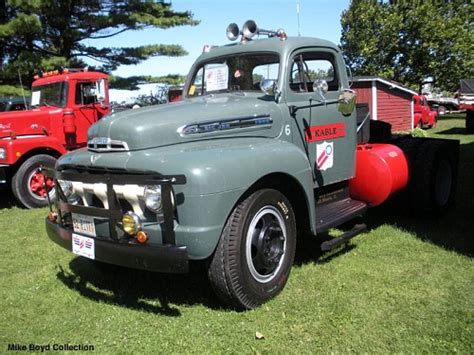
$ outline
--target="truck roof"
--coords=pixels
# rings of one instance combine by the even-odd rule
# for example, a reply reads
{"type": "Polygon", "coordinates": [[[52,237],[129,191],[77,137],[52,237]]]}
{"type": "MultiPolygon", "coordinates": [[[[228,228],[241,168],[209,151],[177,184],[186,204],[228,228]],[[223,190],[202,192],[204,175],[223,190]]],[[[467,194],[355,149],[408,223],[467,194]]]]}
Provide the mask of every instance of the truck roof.
{"type": "Polygon", "coordinates": [[[200,62],[212,58],[230,55],[237,53],[248,52],[277,52],[281,54],[287,54],[299,48],[316,46],[321,47],[325,47],[333,49],[338,52],[341,50],[333,43],[329,41],[317,38],[307,37],[289,37],[285,40],[281,40],[277,37],[273,37],[269,38],[250,40],[246,42],[238,42],[216,47],[211,47],[210,51],[202,53],[198,58],[196,62],[200,62]]]}
{"type": "Polygon", "coordinates": [[[41,85],[57,82],[66,81],[71,79],[90,80],[105,79],[108,77],[105,73],[90,71],[80,71],[76,72],[72,72],[47,76],[37,79],[33,82],[32,86],[36,86],[41,85]]]}

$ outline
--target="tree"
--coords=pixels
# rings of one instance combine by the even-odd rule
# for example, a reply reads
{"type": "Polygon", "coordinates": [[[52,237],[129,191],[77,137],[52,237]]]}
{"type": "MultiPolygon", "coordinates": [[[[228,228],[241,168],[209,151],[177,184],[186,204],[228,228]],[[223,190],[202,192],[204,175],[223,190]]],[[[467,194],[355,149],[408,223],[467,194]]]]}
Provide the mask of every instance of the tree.
{"type": "Polygon", "coordinates": [[[198,24],[190,12],[174,12],[170,4],[163,1],[119,0],[0,0],[0,56],[3,78],[1,84],[9,84],[18,83],[18,72],[22,73],[26,82],[31,83],[32,72],[39,67],[47,69],[60,65],[83,66],[85,58],[94,59],[98,64],[99,69],[110,72],[122,64],[137,64],[144,60],[154,56],[181,56],[188,53],[180,46],[156,44],[134,47],[111,47],[97,48],[92,45],[94,40],[110,38],[126,31],[135,31],[150,28],[166,29],[176,26],[198,24]]]}
{"type": "Polygon", "coordinates": [[[419,89],[424,80],[431,77],[438,88],[453,92],[457,90],[460,78],[469,78],[474,76],[474,52],[472,48],[474,37],[474,26],[470,17],[474,9],[473,4],[467,0],[414,2],[402,1],[377,2],[373,0],[353,0],[348,9],[344,11],[341,17],[342,31],[341,44],[346,60],[354,75],[377,75],[398,81],[415,89],[419,89]]]}

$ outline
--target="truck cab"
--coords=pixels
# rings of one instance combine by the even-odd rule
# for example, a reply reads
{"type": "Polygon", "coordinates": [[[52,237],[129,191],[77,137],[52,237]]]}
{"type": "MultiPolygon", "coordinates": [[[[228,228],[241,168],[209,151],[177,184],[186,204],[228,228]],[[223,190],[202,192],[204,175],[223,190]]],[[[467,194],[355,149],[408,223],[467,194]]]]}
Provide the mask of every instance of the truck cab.
{"type": "MultiPolygon", "coordinates": [[[[367,111],[359,126],[355,104],[355,94],[350,88],[347,72],[340,49],[332,43],[321,39],[300,37],[287,37],[284,31],[259,30],[254,21],[247,21],[241,32],[235,23],[228,26],[228,39],[242,38],[239,43],[217,47],[207,46],[190,70],[181,100],[173,103],[109,114],[89,129],[87,148],[66,154],[59,160],[55,170],[45,172],[56,184],[57,195],[46,220],[46,231],[52,241],[82,257],[123,266],[160,272],[187,273],[190,260],[205,261],[210,282],[217,296],[228,305],[242,309],[253,309],[279,293],[289,277],[298,237],[318,235],[363,215],[367,208],[379,205],[392,195],[412,185],[419,190],[409,196],[427,195],[429,200],[423,208],[437,210],[447,207],[452,201],[456,163],[447,155],[457,148],[446,149],[445,144],[392,140],[390,135],[371,143],[367,134],[359,134],[369,122],[367,111]],[[426,178],[420,187],[408,183],[419,176],[426,178]],[[269,38],[254,40],[256,34],[267,34],[269,38]],[[442,164],[433,164],[433,159],[442,159],[442,164]]],[[[356,224],[340,236],[322,243],[321,250],[329,250],[345,242],[365,229],[364,224],[356,224]]]]}
{"type": "Polygon", "coordinates": [[[421,128],[426,127],[431,128],[436,126],[438,112],[431,109],[425,96],[423,95],[416,95],[413,97],[414,103],[414,128],[418,127],[421,128]]]}
{"type": "Polygon", "coordinates": [[[102,73],[79,70],[66,70],[49,72],[37,76],[32,85],[32,92],[30,104],[31,108],[27,110],[0,113],[0,182],[5,188],[9,186],[19,203],[28,208],[46,206],[48,194],[53,194],[52,181],[44,181],[42,175],[38,172],[41,166],[50,167],[54,166],[56,159],[66,152],[86,146],[87,140],[87,131],[89,127],[109,112],[107,86],[107,75],[102,73]]]}

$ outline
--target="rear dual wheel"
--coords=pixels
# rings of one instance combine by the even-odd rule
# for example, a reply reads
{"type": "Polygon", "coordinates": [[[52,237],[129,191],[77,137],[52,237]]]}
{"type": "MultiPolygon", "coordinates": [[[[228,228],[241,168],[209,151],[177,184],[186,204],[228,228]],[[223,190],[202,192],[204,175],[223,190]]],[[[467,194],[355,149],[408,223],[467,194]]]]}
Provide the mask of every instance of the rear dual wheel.
{"type": "Polygon", "coordinates": [[[445,212],[452,206],[455,196],[457,181],[457,151],[455,147],[449,143],[441,141],[428,140],[424,142],[421,140],[421,144],[417,150],[416,157],[412,165],[413,169],[413,173],[410,179],[410,196],[412,208],[421,215],[439,215],[445,212]]]}
{"type": "Polygon", "coordinates": [[[40,154],[31,157],[24,161],[14,175],[12,179],[12,191],[18,202],[26,208],[34,208],[48,206],[48,195],[51,200],[54,196],[54,185],[53,180],[44,176],[40,171],[41,167],[54,168],[56,161],[54,157],[48,155],[40,154]]]}
{"type": "Polygon", "coordinates": [[[291,205],[286,197],[277,190],[269,189],[264,189],[255,192],[235,207],[224,228],[219,243],[210,263],[208,273],[211,284],[218,297],[227,304],[238,309],[252,309],[272,298],[283,289],[289,276],[294,257],[296,242],[296,229],[295,218],[291,205]]]}

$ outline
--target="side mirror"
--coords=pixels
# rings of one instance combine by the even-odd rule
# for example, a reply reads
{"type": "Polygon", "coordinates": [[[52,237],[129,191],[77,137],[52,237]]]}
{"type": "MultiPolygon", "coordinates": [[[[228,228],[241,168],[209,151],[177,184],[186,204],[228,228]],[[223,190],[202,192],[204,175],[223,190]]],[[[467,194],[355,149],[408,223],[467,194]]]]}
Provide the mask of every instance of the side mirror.
{"type": "Polygon", "coordinates": [[[106,80],[102,79],[96,82],[96,84],[95,93],[97,98],[97,102],[103,104],[103,103],[105,100],[105,81],[106,80]]]}
{"type": "Polygon", "coordinates": [[[350,115],[354,110],[356,102],[356,94],[354,90],[350,89],[343,89],[343,90],[339,95],[338,99],[339,105],[338,110],[344,115],[350,115]]]}
{"type": "Polygon", "coordinates": [[[318,79],[313,82],[313,91],[318,93],[322,100],[325,101],[326,101],[326,99],[325,95],[328,91],[328,85],[326,80],[320,79],[318,79]]]}
{"type": "Polygon", "coordinates": [[[276,80],[267,79],[263,79],[260,83],[260,88],[261,90],[265,95],[274,96],[276,92],[276,80]]]}

